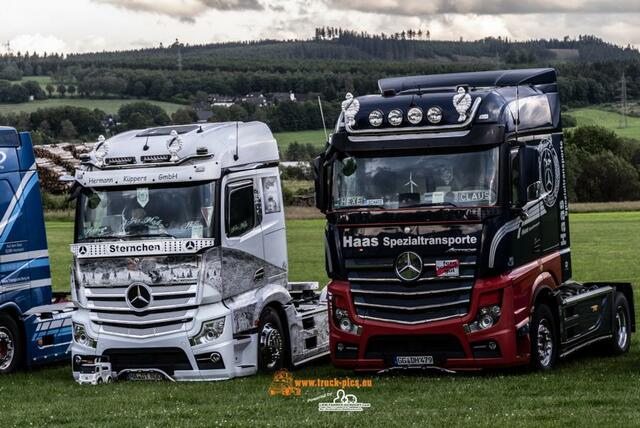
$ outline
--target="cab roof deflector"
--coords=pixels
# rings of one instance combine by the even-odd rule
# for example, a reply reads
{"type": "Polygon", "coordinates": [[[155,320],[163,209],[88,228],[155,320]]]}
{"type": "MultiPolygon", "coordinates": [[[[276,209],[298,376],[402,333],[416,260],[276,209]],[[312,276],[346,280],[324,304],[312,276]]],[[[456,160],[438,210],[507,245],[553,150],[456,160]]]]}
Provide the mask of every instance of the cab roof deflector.
{"type": "Polygon", "coordinates": [[[553,84],[557,82],[555,69],[550,68],[541,68],[537,69],[522,69],[475,72],[440,74],[419,76],[399,77],[380,79],[378,84],[381,95],[386,96],[391,96],[411,91],[450,87],[454,88],[459,85],[467,85],[471,87],[501,87],[523,85],[538,85],[553,84]]]}

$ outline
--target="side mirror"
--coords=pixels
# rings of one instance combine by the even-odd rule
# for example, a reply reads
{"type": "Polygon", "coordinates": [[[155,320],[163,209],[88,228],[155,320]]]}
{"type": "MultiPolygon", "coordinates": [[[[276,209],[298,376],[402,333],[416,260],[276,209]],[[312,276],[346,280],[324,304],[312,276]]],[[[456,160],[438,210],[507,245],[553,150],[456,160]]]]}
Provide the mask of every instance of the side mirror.
{"type": "Polygon", "coordinates": [[[541,181],[536,181],[528,186],[526,190],[527,196],[527,202],[536,201],[541,198],[542,192],[542,185],[541,181]]]}
{"type": "Polygon", "coordinates": [[[322,213],[326,212],[326,208],[325,181],[325,169],[324,165],[325,161],[325,157],[324,153],[314,159],[313,164],[314,179],[315,199],[316,208],[318,208],[322,213]]]}
{"type": "Polygon", "coordinates": [[[357,164],[356,160],[352,157],[348,157],[344,159],[341,162],[343,166],[342,170],[342,174],[343,176],[348,177],[352,175],[356,172],[357,168],[357,164]]]}

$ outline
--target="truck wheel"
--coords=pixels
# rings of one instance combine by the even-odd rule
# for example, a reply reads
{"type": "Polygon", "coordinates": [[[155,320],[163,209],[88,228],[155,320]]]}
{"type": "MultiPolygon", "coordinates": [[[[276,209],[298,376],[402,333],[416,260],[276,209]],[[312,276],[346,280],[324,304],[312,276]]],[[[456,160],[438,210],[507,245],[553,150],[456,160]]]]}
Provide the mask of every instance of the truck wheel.
{"type": "Polygon", "coordinates": [[[0,375],[14,372],[20,365],[23,359],[23,342],[17,325],[14,319],[4,313],[0,313],[0,375]]]}
{"type": "Polygon", "coordinates": [[[617,292],[615,296],[615,305],[613,338],[610,342],[610,350],[613,355],[619,355],[628,352],[630,347],[630,314],[629,305],[626,297],[622,292],[617,292]]]}
{"type": "Polygon", "coordinates": [[[284,332],[281,321],[276,311],[270,307],[266,307],[262,313],[259,323],[258,337],[259,341],[258,346],[258,367],[261,372],[268,373],[272,373],[285,366],[286,354],[288,348],[284,332]]]}
{"type": "Polygon", "coordinates": [[[557,357],[557,350],[556,329],[553,314],[548,305],[544,304],[540,304],[536,308],[534,312],[531,328],[531,364],[533,368],[541,370],[550,370],[554,368],[557,357]]]}

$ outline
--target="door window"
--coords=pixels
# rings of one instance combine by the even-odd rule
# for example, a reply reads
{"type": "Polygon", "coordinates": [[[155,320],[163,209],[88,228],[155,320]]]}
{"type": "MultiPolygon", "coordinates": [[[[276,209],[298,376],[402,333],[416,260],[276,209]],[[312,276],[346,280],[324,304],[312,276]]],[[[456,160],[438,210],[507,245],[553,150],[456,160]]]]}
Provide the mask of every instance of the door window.
{"type": "Polygon", "coordinates": [[[256,215],[254,189],[253,181],[244,181],[235,183],[228,184],[227,191],[226,228],[228,237],[236,237],[241,236],[254,228],[256,224],[256,215]]]}

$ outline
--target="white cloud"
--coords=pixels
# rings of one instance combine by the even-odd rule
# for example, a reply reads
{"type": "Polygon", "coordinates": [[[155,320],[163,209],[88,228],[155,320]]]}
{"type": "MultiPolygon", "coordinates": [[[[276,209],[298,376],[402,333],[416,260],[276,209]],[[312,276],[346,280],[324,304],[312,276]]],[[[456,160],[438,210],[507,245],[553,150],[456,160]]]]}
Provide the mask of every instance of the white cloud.
{"type": "Polygon", "coordinates": [[[11,49],[15,52],[27,52],[31,53],[36,52],[40,54],[45,52],[50,53],[59,53],[68,51],[68,45],[61,39],[52,35],[44,35],[38,33],[34,34],[21,34],[10,39],[10,43],[11,49]]]}
{"type": "Polygon", "coordinates": [[[262,5],[256,0],[93,0],[98,3],[107,4],[128,10],[155,13],[177,18],[186,23],[193,23],[197,17],[210,10],[258,10],[262,9],[262,5]]]}
{"type": "Polygon", "coordinates": [[[640,2],[636,0],[618,0],[614,2],[607,0],[539,0],[535,1],[517,0],[458,0],[454,1],[446,0],[380,0],[376,1],[364,0],[351,0],[347,2],[340,0],[326,0],[328,5],[332,7],[349,10],[357,10],[365,12],[404,15],[462,14],[518,14],[541,13],[636,13],[640,12],[640,2]]]}

